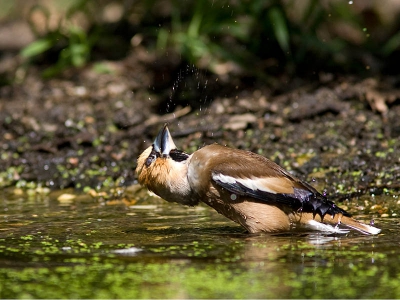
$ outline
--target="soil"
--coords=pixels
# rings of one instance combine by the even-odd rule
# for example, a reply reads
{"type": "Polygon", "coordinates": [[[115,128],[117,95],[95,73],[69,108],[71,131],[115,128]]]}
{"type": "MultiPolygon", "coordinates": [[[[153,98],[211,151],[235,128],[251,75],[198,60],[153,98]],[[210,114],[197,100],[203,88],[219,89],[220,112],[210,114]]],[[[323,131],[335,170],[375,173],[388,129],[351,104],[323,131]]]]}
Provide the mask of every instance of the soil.
{"type": "MultiPolygon", "coordinates": [[[[79,189],[131,185],[135,180],[134,171],[138,154],[151,144],[159,129],[167,122],[178,146],[191,153],[205,144],[217,143],[257,152],[270,158],[300,177],[311,182],[322,190],[339,199],[366,193],[394,192],[399,189],[400,167],[399,151],[400,147],[400,77],[371,77],[363,78],[322,73],[312,80],[283,77],[273,79],[268,87],[236,76],[219,77],[183,64],[175,57],[156,57],[141,49],[137,50],[122,61],[104,61],[91,64],[82,69],[71,69],[56,78],[45,80],[40,76],[42,69],[32,66],[28,68],[11,68],[2,74],[4,78],[16,75],[14,83],[0,86],[0,146],[1,152],[0,187],[21,187],[44,186],[54,189],[71,187],[79,189]]],[[[13,58],[2,56],[1,64],[17,65],[13,58]]]]}

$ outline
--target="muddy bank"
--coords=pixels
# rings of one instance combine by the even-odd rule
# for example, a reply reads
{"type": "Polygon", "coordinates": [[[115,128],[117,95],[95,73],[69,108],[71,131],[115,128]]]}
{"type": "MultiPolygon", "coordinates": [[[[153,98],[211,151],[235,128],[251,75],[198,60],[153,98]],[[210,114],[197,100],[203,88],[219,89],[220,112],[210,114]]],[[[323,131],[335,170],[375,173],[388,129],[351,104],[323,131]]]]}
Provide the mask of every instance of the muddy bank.
{"type": "Polygon", "coordinates": [[[138,154],[151,143],[157,131],[164,122],[168,122],[180,148],[190,152],[203,145],[215,142],[253,151],[269,157],[302,178],[314,182],[317,187],[341,198],[366,192],[380,193],[399,188],[400,162],[398,157],[400,129],[399,78],[375,78],[337,77],[330,74],[322,74],[313,82],[297,79],[277,81],[274,87],[259,86],[237,79],[228,80],[167,60],[158,60],[143,53],[134,54],[122,61],[97,63],[80,70],[71,70],[59,77],[49,80],[40,79],[39,70],[30,69],[22,83],[0,87],[0,111],[1,187],[14,186],[24,187],[40,185],[52,188],[99,188],[120,185],[125,186],[135,181],[134,170],[138,154]]]}

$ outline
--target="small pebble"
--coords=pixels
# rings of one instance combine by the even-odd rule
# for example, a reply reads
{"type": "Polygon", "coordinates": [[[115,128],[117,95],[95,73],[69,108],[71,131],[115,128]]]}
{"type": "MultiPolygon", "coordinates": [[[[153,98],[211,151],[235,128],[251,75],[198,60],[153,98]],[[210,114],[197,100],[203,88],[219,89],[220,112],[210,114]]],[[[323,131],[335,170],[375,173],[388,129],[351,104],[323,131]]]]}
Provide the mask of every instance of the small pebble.
{"type": "Polygon", "coordinates": [[[63,194],[61,195],[56,199],[60,202],[64,203],[68,203],[75,199],[76,197],[76,195],[70,194],[63,194]]]}

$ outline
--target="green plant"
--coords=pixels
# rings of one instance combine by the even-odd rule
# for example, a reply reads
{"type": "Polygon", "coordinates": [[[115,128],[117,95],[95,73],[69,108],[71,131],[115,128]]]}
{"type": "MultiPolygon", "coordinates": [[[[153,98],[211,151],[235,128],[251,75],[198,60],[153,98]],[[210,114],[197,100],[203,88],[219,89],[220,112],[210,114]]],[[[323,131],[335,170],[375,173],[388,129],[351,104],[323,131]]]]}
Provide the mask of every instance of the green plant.
{"type": "MultiPolygon", "coordinates": [[[[94,49],[104,49],[104,52],[95,51],[99,58],[104,58],[104,53],[114,53],[114,60],[123,57],[131,48],[130,39],[137,34],[145,47],[151,51],[153,44],[159,53],[165,54],[172,49],[181,56],[183,62],[222,75],[233,72],[245,76],[268,79],[273,75],[283,72],[314,72],[321,69],[328,71],[354,71],[359,72],[366,69],[363,57],[372,55],[383,58],[395,55],[400,45],[400,35],[394,27],[396,22],[386,24],[377,22],[374,26],[367,27],[372,16],[377,19],[378,10],[369,5],[367,15],[352,1],[325,1],[311,0],[305,1],[285,0],[224,0],[220,1],[206,0],[191,1],[169,0],[107,1],[71,0],[73,4],[68,10],[63,20],[55,30],[50,30],[43,36],[32,26],[38,37],[36,41],[22,50],[21,54],[29,61],[39,61],[45,57],[47,63],[51,65],[43,74],[49,78],[67,68],[84,66],[93,56],[94,49]],[[101,16],[110,4],[119,4],[123,11],[121,20],[113,24],[103,22],[101,16]],[[77,13],[82,13],[90,27],[87,31],[72,24],[71,19],[77,13]],[[379,32],[387,32],[383,37],[379,32]],[[53,54],[56,58],[48,60],[53,54]]],[[[47,21],[50,13],[41,5],[36,5],[31,11],[41,11],[47,21]]]]}
{"type": "Polygon", "coordinates": [[[200,0],[193,3],[183,5],[175,1],[172,9],[170,26],[163,26],[158,30],[157,41],[157,49],[162,52],[171,47],[181,54],[186,60],[199,66],[208,68],[218,73],[218,65],[227,62],[235,63],[245,69],[258,70],[253,66],[261,49],[262,43],[257,37],[263,35],[267,32],[271,37],[273,47],[263,49],[263,53],[276,51],[276,44],[281,51],[286,53],[290,51],[290,38],[287,26],[287,20],[283,10],[277,1],[254,1],[247,3],[227,1],[217,2],[206,0],[200,0]]]}
{"type": "MultiPolygon", "coordinates": [[[[223,1],[201,0],[194,2],[172,1],[170,22],[166,21],[157,29],[157,49],[162,52],[173,47],[184,59],[200,68],[207,68],[216,73],[229,71],[229,64],[238,66],[248,74],[265,79],[265,74],[285,71],[302,72],[317,69],[362,72],[366,67],[363,57],[370,54],[386,58],[396,52],[400,44],[400,35],[397,31],[384,37],[370,34],[375,28],[367,25],[372,13],[376,19],[378,11],[369,8],[368,14],[363,12],[360,7],[350,2],[330,1],[322,2],[315,0],[304,1],[300,6],[299,1],[266,0],[240,1],[223,1]]],[[[383,28],[388,25],[377,23],[376,28],[383,28]]]]}
{"type": "Polygon", "coordinates": [[[99,36],[96,31],[89,35],[81,28],[72,24],[69,20],[77,11],[84,11],[84,7],[88,2],[84,0],[79,1],[68,10],[66,16],[66,25],[63,26],[61,20],[56,30],[50,30],[47,25],[49,20],[50,14],[46,7],[39,5],[32,7],[30,11],[30,15],[37,11],[42,13],[46,22],[46,35],[41,38],[33,23],[31,23],[32,30],[39,38],[21,50],[21,56],[29,61],[36,59],[40,56],[44,57],[51,51],[58,53],[56,63],[45,69],[42,74],[45,77],[51,77],[70,67],[82,67],[89,61],[92,48],[99,36]]]}

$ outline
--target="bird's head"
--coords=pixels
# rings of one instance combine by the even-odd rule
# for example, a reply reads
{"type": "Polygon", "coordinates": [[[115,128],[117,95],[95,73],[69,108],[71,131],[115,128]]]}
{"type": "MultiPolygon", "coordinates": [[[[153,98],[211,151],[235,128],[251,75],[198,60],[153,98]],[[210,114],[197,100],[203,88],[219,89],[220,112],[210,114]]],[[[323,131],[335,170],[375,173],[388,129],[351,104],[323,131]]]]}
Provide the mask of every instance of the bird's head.
{"type": "Polygon", "coordinates": [[[184,202],[180,200],[172,199],[174,193],[177,195],[187,194],[187,190],[189,189],[187,179],[187,172],[190,155],[180,150],[178,151],[166,124],[160,131],[155,139],[153,144],[144,151],[138,158],[136,172],[139,183],[147,187],[147,188],[168,201],[181,202],[184,202]]]}

